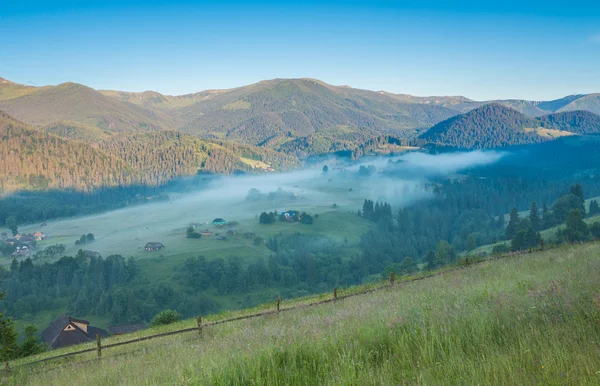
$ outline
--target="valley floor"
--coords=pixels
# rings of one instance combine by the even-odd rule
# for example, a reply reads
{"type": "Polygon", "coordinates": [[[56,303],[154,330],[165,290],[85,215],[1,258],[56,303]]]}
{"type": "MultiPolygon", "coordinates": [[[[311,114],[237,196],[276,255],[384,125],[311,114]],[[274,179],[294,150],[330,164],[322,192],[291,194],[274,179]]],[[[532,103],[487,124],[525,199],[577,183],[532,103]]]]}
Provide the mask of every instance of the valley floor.
{"type": "MultiPolygon", "coordinates": [[[[599,384],[600,378],[600,243],[592,243],[486,262],[419,281],[399,283],[392,288],[319,306],[205,328],[201,337],[195,332],[157,339],[105,352],[102,361],[91,360],[96,354],[91,354],[82,365],[80,356],[75,359],[78,363],[48,364],[43,367],[17,369],[7,381],[13,385],[83,384],[88,385],[153,384],[262,385],[295,384],[309,385],[486,384],[518,385],[523,384],[599,384]]],[[[153,332],[193,327],[196,321],[188,320],[153,332]]]]}

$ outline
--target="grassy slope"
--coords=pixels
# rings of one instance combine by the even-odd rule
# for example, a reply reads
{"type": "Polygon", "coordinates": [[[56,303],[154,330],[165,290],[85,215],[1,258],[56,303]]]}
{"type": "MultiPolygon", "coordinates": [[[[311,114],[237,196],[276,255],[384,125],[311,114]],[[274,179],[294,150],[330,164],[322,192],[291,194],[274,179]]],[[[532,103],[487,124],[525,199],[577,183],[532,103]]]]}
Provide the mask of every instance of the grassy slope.
{"type": "MultiPolygon", "coordinates": [[[[394,288],[325,305],[206,328],[201,338],[193,332],[104,351],[102,363],[66,366],[51,372],[35,373],[31,369],[13,373],[10,384],[236,384],[477,384],[598,384],[600,359],[598,343],[600,339],[600,261],[597,257],[600,245],[596,243],[488,262],[425,280],[398,285],[394,288]]],[[[195,321],[189,320],[178,324],[123,337],[111,338],[106,343],[158,332],[194,326],[195,321]]],[[[76,360],[92,359],[96,354],[92,353],[76,360]]],[[[83,347],[72,347],[54,353],[77,350],[83,347]]],[[[219,319],[216,315],[206,321],[219,319]]]]}

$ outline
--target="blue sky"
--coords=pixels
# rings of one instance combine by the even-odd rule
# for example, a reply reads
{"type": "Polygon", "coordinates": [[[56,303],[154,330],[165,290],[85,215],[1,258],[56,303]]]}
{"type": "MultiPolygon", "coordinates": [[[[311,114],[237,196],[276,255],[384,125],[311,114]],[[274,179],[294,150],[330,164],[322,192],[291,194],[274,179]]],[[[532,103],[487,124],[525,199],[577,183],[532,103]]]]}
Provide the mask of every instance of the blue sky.
{"type": "Polygon", "coordinates": [[[155,90],[167,94],[184,94],[212,88],[232,88],[271,78],[312,77],[332,84],[418,95],[464,95],[477,100],[503,98],[552,99],[575,93],[600,92],[600,1],[432,1],[257,1],[168,2],[164,1],[30,1],[1,0],[0,5],[0,76],[19,83],[41,85],[74,81],[98,89],[117,89],[131,91],[155,90]]]}

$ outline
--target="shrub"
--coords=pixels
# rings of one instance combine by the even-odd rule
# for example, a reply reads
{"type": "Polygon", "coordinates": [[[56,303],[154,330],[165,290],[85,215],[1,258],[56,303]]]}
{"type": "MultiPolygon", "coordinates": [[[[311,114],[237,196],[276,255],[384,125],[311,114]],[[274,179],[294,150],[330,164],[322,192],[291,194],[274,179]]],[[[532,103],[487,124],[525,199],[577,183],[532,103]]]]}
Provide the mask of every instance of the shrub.
{"type": "Polygon", "coordinates": [[[181,320],[181,315],[177,311],[173,310],[164,310],[158,314],[153,318],[151,322],[151,326],[156,326],[172,324],[181,320]]]}
{"type": "Polygon", "coordinates": [[[600,222],[595,222],[589,227],[590,232],[594,238],[600,238],[600,222]]]}
{"type": "Polygon", "coordinates": [[[504,244],[495,245],[492,250],[492,254],[495,255],[500,255],[508,253],[510,250],[510,249],[507,244],[503,243],[504,244]]]}

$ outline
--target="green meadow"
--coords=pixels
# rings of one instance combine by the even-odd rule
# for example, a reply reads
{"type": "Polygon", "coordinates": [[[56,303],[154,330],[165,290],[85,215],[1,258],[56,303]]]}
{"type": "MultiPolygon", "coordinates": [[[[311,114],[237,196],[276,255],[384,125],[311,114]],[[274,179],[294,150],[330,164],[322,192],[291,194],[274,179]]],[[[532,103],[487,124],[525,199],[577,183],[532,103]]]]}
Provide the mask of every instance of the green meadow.
{"type": "MultiPolygon", "coordinates": [[[[306,385],[491,384],[542,384],[546,385],[587,384],[594,385],[600,383],[600,244],[592,243],[485,262],[418,281],[399,283],[387,289],[326,304],[205,328],[201,336],[196,331],[105,350],[101,361],[81,362],[95,358],[95,353],[15,371],[5,382],[12,385],[87,384],[118,385],[122,384],[255,385],[301,384],[306,385]]],[[[105,344],[151,334],[195,326],[195,320],[187,320],[177,324],[105,340],[105,344]]],[[[257,311],[257,308],[207,317],[206,322],[257,311]]],[[[78,346],[23,359],[20,363],[83,348],[78,346]]],[[[284,298],[282,307],[303,304],[309,298],[287,302],[284,298]]],[[[272,301],[261,308],[274,308],[272,301]]]]}

